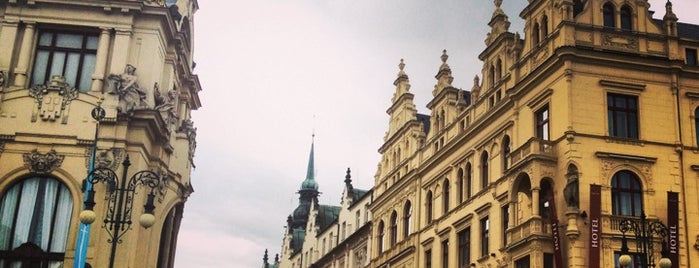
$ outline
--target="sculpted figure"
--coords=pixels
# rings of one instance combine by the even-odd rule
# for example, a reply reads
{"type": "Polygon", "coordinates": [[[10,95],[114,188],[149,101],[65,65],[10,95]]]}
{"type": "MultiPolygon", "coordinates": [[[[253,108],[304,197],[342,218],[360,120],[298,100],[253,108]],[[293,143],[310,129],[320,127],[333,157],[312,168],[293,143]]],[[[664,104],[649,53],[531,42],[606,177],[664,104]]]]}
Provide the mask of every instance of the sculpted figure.
{"type": "Polygon", "coordinates": [[[566,185],[564,189],[564,194],[565,200],[569,208],[579,208],[579,181],[577,172],[572,174],[568,174],[568,179],[566,185]]]}
{"type": "Polygon", "coordinates": [[[115,94],[119,96],[119,103],[116,110],[121,114],[130,113],[137,109],[145,107],[146,91],[139,87],[137,82],[138,78],[135,74],[136,68],[128,63],[123,74],[111,74],[107,77],[110,81],[110,94],[115,94]]]}

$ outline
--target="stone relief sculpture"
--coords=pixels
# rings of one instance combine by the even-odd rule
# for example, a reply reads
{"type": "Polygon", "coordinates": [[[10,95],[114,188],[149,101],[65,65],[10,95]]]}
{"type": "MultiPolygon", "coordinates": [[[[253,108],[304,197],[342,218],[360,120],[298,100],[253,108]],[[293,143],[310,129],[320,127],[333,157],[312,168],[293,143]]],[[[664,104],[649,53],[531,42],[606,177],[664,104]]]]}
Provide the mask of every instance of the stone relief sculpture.
{"type": "Polygon", "coordinates": [[[178,132],[181,132],[187,135],[189,143],[189,158],[191,162],[193,159],[196,148],[196,133],[197,129],[194,127],[194,123],[191,119],[187,119],[182,122],[182,124],[178,130],[178,132]]]}
{"type": "Polygon", "coordinates": [[[579,180],[577,170],[573,171],[569,171],[567,175],[568,179],[566,185],[564,189],[564,194],[565,200],[569,208],[573,208],[575,209],[579,208],[579,180]]]}
{"type": "Polygon", "coordinates": [[[67,83],[65,77],[58,75],[54,75],[46,85],[36,85],[29,89],[29,95],[36,99],[36,106],[32,113],[31,122],[36,122],[39,116],[41,117],[43,121],[56,121],[56,119],[61,118],[61,123],[66,124],[68,119],[69,109],[71,101],[77,98],[79,94],[78,89],[72,86],[67,83]]]}
{"type": "Polygon", "coordinates": [[[179,118],[176,112],[176,108],[177,94],[173,88],[169,90],[166,97],[162,96],[159,90],[158,83],[154,83],[154,95],[155,105],[154,109],[159,112],[164,120],[167,124],[174,124],[179,118]]]}
{"type": "Polygon", "coordinates": [[[30,172],[40,174],[47,174],[51,172],[55,169],[61,166],[63,160],[66,157],[62,155],[58,155],[56,151],[52,149],[46,154],[39,153],[37,149],[34,149],[31,153],[27,153],[23,154],[23,157],[25,165],[29,170],[30,172]]]}
{"type": "Polygon", "coordinates": [[[119,102],[117,108],[118,114],[127,114],[131,113],[135,110],[144,108],[147,106],[146,101],[146,91],[137,84],[138,76],[135,75],[136,67],[128,63],[123,74],[110,74],[107,79],[110,81],[108,94],[115,94],[119,96],[119,102]]]}

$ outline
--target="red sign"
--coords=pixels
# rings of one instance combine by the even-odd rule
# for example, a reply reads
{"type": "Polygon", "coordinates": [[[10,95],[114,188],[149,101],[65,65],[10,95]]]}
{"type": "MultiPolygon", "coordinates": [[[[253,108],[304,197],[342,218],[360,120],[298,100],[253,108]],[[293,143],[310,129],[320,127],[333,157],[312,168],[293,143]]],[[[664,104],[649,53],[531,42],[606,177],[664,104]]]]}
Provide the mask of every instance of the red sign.
{"type": "Polygon", "coordinates": [[[553,195],[550,191],[547,197],[549,203],[549,207],[550,221],[551,221],[554,251],[554,259],[556,268],[563,268],[562,261],[562,251],[561,249],[559,229],[559,222],[557,218],[557,213],[553,195]]]}
{"type": "Polygon", "coordinates": [[[600,259],[601,235],[600,237],[601,231],[601,185],[590,185],[590,225],[589,260],[590,262],[588,267],[593,268],[600,268],[600,259]]]}
{"type": "Polygon", "coordinates": [[[678,237],[679,224],[678,193],[674,192],[668,192],[667,199],[668,197],[668,206],[667,204],[668,212],[668,230],[669,232],[668,237],[668,241],[669,257],[672,262],[672,268],[679,268],[679,235],[678,237]]]}

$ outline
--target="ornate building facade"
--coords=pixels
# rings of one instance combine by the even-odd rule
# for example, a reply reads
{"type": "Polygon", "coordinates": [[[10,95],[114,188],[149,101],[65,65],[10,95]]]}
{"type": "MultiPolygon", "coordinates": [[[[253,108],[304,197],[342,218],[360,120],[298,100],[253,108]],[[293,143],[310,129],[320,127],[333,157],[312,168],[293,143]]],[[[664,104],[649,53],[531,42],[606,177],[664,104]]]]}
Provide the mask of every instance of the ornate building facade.
{"type": "Polygon", "coordinates": [[[197,75],[193,74],[192,41],[193,17],[198,8],[197,0],[81,1],[3,0],[0,6],[0,267],[107,267],[112,259],[115,267],[173,267],[178,232],[185,202],[193,190],[190,177],[196,145],[196,131],[189,113],[201,106],[198,95],[201,88],[197,75]],[[94,225],[82,225],[85,193],[94,193],[94,225]],[[91,176],[92,181],[86,180],[91,170],[101,170],[112,177],[91,176]],[[141,179],[139,170],[152,175],[149,180],[141,179]],[[144,224],[150,228],[138,227],[139,217],[144,224]],[[117,185],[127,180],[126,188],[117,185]]]}
{"type": "Polygon", "coordinates": [[[401,61],[391,105],[387,111],[390,117],[389,127],[379,152],[382,156],[373,188],[370,267],[619,267],[623,239],[628,239],[633,267],[639,267],[644,256],[658,263],[664,245],[674,268],[699,266],[699,230],[693,227],[698,215],[699,185],[699,69],[697,62],[699,43],[699,26],[679,23],[670,1],[662,9],[662,19],[654,19],[648,1],[602,0],[532,0],[519,15],[525,20],[524,35],[509,32],[509,19],[500,7],[502,0],[495,0],[495,10],[489,23],[490,31],[485,39],[486,47],[478,57],[483,63],[481,76],[476,76],[471,90],[455,89],[447,52],[443,52],[427,115],[418,114],[414,104],[408,76],[401,61]],[[649,253],[642,255],[636,245],[639,236],[621,231],[628,220],[637,222],[642,219],[666,224],[666,236],[655,235],[649,253]]]}
{"type": "Polygon", "coordinates": [[[372,197],[371,190],[363,190],[356,188],[352,185],[351,172],[348,167],[344,181],[344,189],[340,206],[324,205],[318,203],[318,184],[315,179],[314,170],[314,150],[312,144],[306,179],[302,183],[299,192],[299,205],[287,219],[287,225],[280,255],[272,265],[268,263],[267,252],[263,260],[263,265],[294,268],[299,267],[316,267],[320,268],[337,267],[366,267],[369,263],[369,253],[372,245],[370,236],[371,224],[371,217],[369,209],[372,197]]]}

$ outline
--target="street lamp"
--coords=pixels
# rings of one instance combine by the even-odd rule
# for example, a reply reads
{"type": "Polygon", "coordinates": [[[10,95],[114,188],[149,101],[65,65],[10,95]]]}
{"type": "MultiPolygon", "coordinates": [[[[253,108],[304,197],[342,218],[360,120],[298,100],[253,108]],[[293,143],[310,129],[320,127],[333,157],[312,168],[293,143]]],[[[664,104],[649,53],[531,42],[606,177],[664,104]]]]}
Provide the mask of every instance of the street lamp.
{"type": "MultiPolygon", "coordinates": [[[[87,179],[83,183],[84,185],[88,181],[93,184],[100,182],[107,183],[108,203],[107,214],[104,220],[103,228],[106,229],[110,236],[107,242],[111,244],[111,250],[109,267],[113,268],[116,249],[117,244],[121,242],[121,238],[132,226],[131,216],[136,185],[141,184],[150,187],[150,191],[147,197],[147,201],[144,207],[145,211],[139,218],[139,224],[145,228],[149,228],[154,224],[155,220],[153,213],[155,208],[154,204],[155,192],[159,185],[161,180],[161,176],[155,172],[146,170],[137,172],[127,180],[127,175],[128,169],[131,164],[128,155],[122,163],[123,167],[122,179],[119,180],[115,172],[107,168],[97,168],[90,172],[87,179]]],[[[84,224],[88,225],[92,223],[96,220],[96,215],[93,209],[96,204],[94,200],[95,193],[94,188],[89,189],[87,198],[84,202],[85,208],[79,215],[80,221],[84,224]]]]}
{"type": "Polygon", "coordinates": [[[653,256],[654,252],[654,235],[659,235],[661,238],[660,242],[662,246],[661,254],[661,258],[658,263],[659,268],[670,268],[672,263],[668,256],[668,251],[666,239],[668,235],[668,229],[661,221],[646,221],[646,215],[642,212],[640,220],[630,219],[625,219],[620,222],[619,229],[622,233],[622,254],[619,258],[619,264],[623,267],[627,267],[631,264],[633,260],[629,253],[629,249],[627,245],[626,233],[633,232],[637,246],[637,252],[642,254],[641,263],[643,267],[655,267],[655,261],[653,256]]]}

